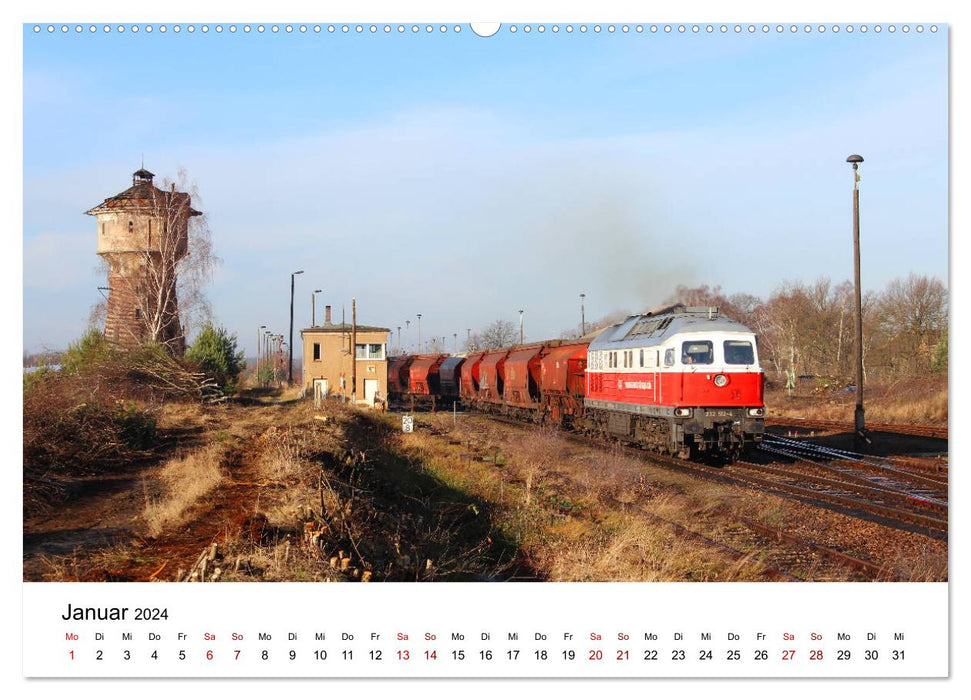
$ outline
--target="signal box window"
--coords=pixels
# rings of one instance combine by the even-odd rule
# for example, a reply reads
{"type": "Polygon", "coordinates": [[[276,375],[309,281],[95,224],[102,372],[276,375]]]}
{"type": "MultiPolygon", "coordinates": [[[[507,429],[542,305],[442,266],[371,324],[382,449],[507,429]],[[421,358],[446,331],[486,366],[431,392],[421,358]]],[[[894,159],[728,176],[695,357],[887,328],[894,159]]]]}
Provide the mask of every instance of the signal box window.
{"type": "Polygon", "coordinates": [[[709,364],[713,364],[713,345],[711,341],[689,341],[682,344],[682,364],[688,365],[709,364]]]}
{"type": "Polygon", "coordinates": [[[320,360],[320,343],[313,343],[313,360],[320,360]]]}
{"type": "Polygon", "coordinates": [[[752,344],[746,341],[730,341],[724,341],[724,352],[726,364],[745,365],[750,365],[754,364],[754,352],[752,344]]]}
{"type": "Polygon", "coordinates": [[[384,360],[384,345],[372,343],[370,344],[356,344],[355,359],[384,360]]]}

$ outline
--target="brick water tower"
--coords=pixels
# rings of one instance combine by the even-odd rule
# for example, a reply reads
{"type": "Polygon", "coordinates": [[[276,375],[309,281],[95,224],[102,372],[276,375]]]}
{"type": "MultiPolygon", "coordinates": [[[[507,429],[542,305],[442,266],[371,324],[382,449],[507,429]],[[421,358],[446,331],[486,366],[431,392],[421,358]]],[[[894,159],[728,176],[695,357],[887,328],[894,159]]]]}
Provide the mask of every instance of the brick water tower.
{"type": "Polygon", "coordinates": [[[109,341],[121,347],[132,348],[151,342],[163,343],[174,353],[181,355],[185,348],[176,290],[178,262],[188,254],[188,226],[190,218],[202,214],[192,208],[189,194],[176,191],[174,183],[169,191],[160,189],[153,184],[154,174],[142,168],[133,174],[132,186],[86,212],[98,219],[98,253],[109,266],[107,311],[104,333],[109,341]]]}

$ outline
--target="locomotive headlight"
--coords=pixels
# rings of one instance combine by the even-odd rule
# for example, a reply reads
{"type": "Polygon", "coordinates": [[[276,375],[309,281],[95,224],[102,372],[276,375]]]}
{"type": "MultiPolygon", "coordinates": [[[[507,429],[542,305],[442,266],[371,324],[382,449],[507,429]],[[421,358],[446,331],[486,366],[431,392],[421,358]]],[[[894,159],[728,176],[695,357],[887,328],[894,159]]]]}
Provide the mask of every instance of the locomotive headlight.
{"type": "Polygon", "coordinates": [[[748,415],[752,417],[763,417],[765,412],[763,408],[748,408],[748,415]]]}
{"type": "Polygon", "coordinates": [[[688,408],[677,408],[674,412],[676,416],[681,417],[690,417],[692,413],[692,409],[688,408]]]}
{"type": "Polygon", "coordinates": [[[717,374],[714,378],[714,382],[716,386],[721,387],[725,387],[728,383],[728,379],[726,375],[722,374],[717,374]]]}

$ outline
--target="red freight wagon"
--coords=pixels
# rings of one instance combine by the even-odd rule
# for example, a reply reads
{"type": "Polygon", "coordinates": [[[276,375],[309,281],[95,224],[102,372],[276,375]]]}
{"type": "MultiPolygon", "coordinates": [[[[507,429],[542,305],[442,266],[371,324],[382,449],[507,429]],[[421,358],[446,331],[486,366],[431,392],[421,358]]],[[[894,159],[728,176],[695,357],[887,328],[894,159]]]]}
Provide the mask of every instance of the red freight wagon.
{"type": "Polygon", "coordinates": [[[391,359],[388,366],[388,390],[389,394],[392,398],[400,396],[409,392],[409,374],[408,369],[414,358],[409,356],[396,357],[391,359]]]}
{"type": "Polygon", "coordinates": [[[442,363],[448,357],[445,355],[416,356],[410,367],[410,393],[416,396],[425,396],[436,395],[440,393],[439,378],[439,369],[442,363]]]}
{"type": "Polygon", "coordinates": [[[503,396],[507,405],[524,408],[538,408],[540,395],[539,387],[540,373],[540,358],[545,348],[542,344],[529,347],[514,349],[510,352],[504,364],[504,379],[503,396]]]}
{"type": "Polygon", "coordinates": [[[479,390],[477,396],[480,400],[492,403],[501,403],[504,385],[504,364],[510,349],[500,349],[486,352],[479,364],[479,390]]]}
{"type": "Polygon", "coordinates": [[[555,422],[572,422],[575,417],[583,415],[583,401],[585,393],[585,372],[587,361],[587,351],[588,343],[578,343],[553,348],[540,360],[541,368],[540,386],[546,406],[555,422]]]}
{"type": "Polygon", "coordinates": [[[467,356],[461,366],[460,391],[460,397],[468,402],[473,402],[478,396],[480,377],[479,369],[481,360],[485,353],[481,352],[477,352],[467,356]]]}

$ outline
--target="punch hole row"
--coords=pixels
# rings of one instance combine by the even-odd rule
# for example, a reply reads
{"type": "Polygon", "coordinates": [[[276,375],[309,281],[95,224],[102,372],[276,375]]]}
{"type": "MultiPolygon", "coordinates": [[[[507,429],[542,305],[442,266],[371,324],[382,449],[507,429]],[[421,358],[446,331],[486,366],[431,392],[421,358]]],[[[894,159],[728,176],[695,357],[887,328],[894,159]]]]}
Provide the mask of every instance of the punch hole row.
{"type": "MultiPolygon", "coordinates": [[[[720,33],[752,34],[787,33],[838,33],[842,31],[849,33],[856,31],[863,33],[870,31],[880,33],[885,30],[890,33],[900,32],[907,33],[914,31],[922,34],[925,30],[925,25],[886,25],[844,25],[784,25],[780,24],[718,25],[645,25],[641,24],[605,25],[596,24],[590,25],[518,25],[513,24],[507,27],[507,31],[511,33],[551,32],[556,33],[564,32],[568,34],[577,32],[582,34],[591,33],[653,33],[707,34],[720,33]]],[[[928,28],[931,33],[935,33],[939,30],[935,24],[928,28]]]]}
{"type": "MultiPolygon", "coordinates": [[[[282,33],[377,34],[462,33],[461,25],[387,25],[345,25],[218,25],[115,25],[51,25],[33,25],[33,33],[71,33],[149,33],[211,33],[282,33]]],[[[854,32],[894,33],[925,32],[924,25],[858,25],[758,25],[682,25],[599,25],[557,25],[512,25],[507,26],[508,33],[567,33],[632,33],[726,34],[730,33],[795,34],[854,32]]],[[[931,24],[927,29],[936,34],[938,27],[931,24]]]]}
{"type": "Polygon", "coordinates": [[[171,32],[177,34],[184,32],[191,34],[198,33],[207,34],[211,32],[219,34],[226,32],[231,34],[240,33],[306,34],[311,33],[371,34],[410,33],[459,33],[463,31],[461,25],[380,25],[376,24],[362,25],[307,25],[303,24],[271,25],[178,25],[81,25],[51,25],[44,27],[40,25],[33,25],[33,33],[40,33],[46,29],[47,33],[103,33],[164,33],[171,32]]]}

